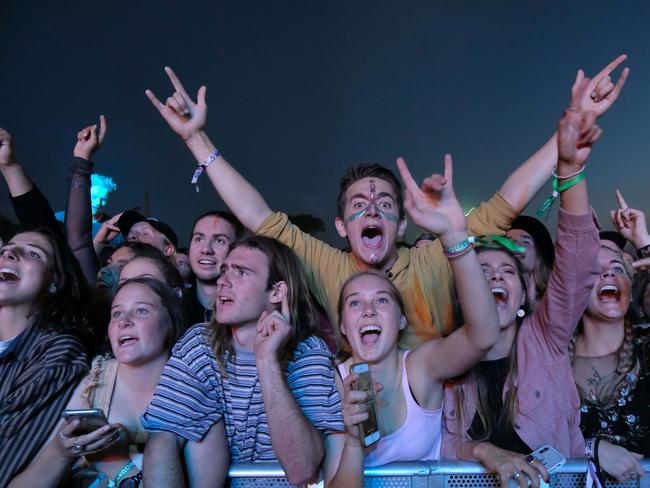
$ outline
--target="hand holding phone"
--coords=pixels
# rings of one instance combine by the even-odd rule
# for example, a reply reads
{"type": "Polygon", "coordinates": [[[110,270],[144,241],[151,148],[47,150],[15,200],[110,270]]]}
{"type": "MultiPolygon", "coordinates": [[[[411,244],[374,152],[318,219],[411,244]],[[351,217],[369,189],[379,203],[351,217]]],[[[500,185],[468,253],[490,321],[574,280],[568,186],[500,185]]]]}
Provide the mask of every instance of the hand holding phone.
{"type": "Polygon", "coordinates": [[[87,434],[109,424],[102,409],[70,409],[64,411],[62,415],[63,420],[67,422],[71,422],[75,420],[79,420],[79,426],[74,430],[75,434],[80,435],[87,434]]]}
{"type": "Polygon", "coordinates": [[[367,447],[378,441],[381,437],[378,422],[375,400],[375,391],[370,372],[368,363],[357,363],[350,367],[350,372],[359,376],[352,384],[352,389],[358,391],[362,391],[366,394],[368,399],[365,403],[367,410],[368,418],[364,421],[358,424],[361,442],[364,447],[367,447]]]}
{"type": "MultiPolygon", "coordinates": [[[[544,445],[524,457],[525,461],[534,468],[536,463],[536,462],[541,463],[549,475],[554,471],[566,463],[566,459],[555,449],[548,445],[544,445]]],[[[550,485],[543,479],[541,473],[539,476],[539,488],[548,488],[550,485]]],[[[509,488],[520,488],[521,484],[517,481],[511,478],[508,484],[509,488]]],[[[525,478],[526,486],[530,486],[533,484],[531,480],[527,475],[522,473],[525,478]]]]}
{"type": "Polygon", "coordinates": [[[71,457],[83,456],[101,451],[112,446],[120,440],[121,434],[124,430],[124,426],[118,423],[110,425],[101,409],[78,409],[64,411],[62,415],[64,422],[58,434],[57,443],[63,455],[71,457]]]}

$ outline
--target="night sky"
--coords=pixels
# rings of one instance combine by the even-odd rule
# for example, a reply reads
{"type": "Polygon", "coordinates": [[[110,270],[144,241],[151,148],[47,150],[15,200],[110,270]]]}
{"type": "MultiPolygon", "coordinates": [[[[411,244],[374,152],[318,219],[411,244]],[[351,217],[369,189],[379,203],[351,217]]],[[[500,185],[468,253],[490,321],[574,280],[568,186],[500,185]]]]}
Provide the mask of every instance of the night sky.
{"type": "MultiPolygon", "coordinates": [[[[196,162],[179,138],[170,131],[143,93],[148,87],[164,100],[172,91],[162,66],[172,65],[191,94],[202,84],[208,85],[208,133],[227,159],[258,187],[272,207],[292,213],[311,213],[326,220],[328,241],[342,245],[333,228],[338,181],[349,164],[372,159],[393,167],[396,156],[405,156],[417,180],[442,168],[442,154],[450,151],[455,157],[456,191],[466,209],[489,197],[513,170],[549,138],[566,103],[578,67],[593,75],[618,54],[627,53],[631,74],[618,102],[599,122],[605,132],[594,151],[587,170],[591,200],[605,227],[611,227],[606,211],[615,204],[614,187],[620,187],[631,206],[648,210],[650,143],[650,1],[591,2],[459,1],[436,2],[330,1],[326,2],[168,1],[57,2],[0,0],[0,124],[12,132],[18,157],[56,210],[64,208],[67,172],[78,130],[105,114],[110,125],[107,140],[96,157],[96,172],[113,175],[120,188],[107,205],[110,213],[143,204],[145,189],[150,193],[151,214],[173,225],[185,244],[193,218],[208,209],[225,207],[204,176],[198,195],[189,183],[196,162]]],[[[13,217],[5,186],[0,186],[0,213],[13,217]]],[[[538,206],[550,187],[532,205],[538,206]]]]}

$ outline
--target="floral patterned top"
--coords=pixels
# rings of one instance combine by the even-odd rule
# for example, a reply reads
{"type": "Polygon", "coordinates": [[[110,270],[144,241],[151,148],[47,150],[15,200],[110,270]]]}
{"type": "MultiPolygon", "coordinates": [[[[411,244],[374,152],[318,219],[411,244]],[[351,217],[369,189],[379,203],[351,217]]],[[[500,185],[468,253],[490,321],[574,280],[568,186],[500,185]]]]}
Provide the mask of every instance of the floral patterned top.
{"type": "Polygon", "coordinates": [[[605,405],[596,398],[603,380],[614,374],[617,362],[617,352],[597,357],[584,357],[576,355],[574,362],[574,374],[581,398],[581,428],[585,438],[598,437],[624,447],[628,450],[642,454],[646,457],[650,457],[650,373],[646,359],[648,348],[648,340],[639,336],[635,341],[636,349],[640,359],[639,366],[628,373],[625,379],[632,387],[621,388],[616,394],[614,400],[605,405]]]}

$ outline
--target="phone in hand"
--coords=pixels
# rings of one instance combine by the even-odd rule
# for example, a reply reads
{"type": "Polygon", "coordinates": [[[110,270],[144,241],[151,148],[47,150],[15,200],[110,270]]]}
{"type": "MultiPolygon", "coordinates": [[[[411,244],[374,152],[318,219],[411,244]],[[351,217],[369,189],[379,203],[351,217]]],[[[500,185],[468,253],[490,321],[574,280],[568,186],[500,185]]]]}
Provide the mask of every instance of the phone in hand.
{"type": "MultiPolygon", "coordinates": [[[[544,445],[534,451],[530,454],[544,466],[549,474],[566,463],[566,459],[555,449],[552,446],[544,445]]],[[[509,483],[509,488],[519,488],[518,482],[510,478],[509,483]]],[[[551,485],[547,483],[540,477],[540,488],[547,488],[551,485]]],[[[526,477],[527,485],[531,486],[531,481],[526,477]]]]}
{"type": "Polygon", "coordinates": [[[361,441],[364,447],[368,447],[379,440],[381,436],[379,430],[378,419],[376,410],[374,386],[372,380],[368,363],[363,362],[351,365],[350,369],[351,373],[357,374],[359,377],[353,383],[352,387],[356,390],[361,390],[367,392],[369,396],[368,405],[368,419],[359,425],[361,441]]]}
{"type": "Polygon", "coordinates": [[[80,422],[79,426],[75,429],[75,434],[82,435],[92,432],[108,424],[108,421],[102,409],[96,409],[75,409],[65,410],[62,415],[62,418],[69,423],[75,420],[79,420],[80,422]]]}

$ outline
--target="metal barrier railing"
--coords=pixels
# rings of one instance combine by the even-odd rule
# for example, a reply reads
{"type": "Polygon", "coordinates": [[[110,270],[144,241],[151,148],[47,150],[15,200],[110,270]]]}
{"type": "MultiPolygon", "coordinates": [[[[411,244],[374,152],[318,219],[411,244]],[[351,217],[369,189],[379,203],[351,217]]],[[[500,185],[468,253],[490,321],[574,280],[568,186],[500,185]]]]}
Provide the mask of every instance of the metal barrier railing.
{"type": "MultiPolygon", "coordinates": [[[[499,488],[500,484],[496,475],[486,470],[480,464],[462,461],[442,461],[438,462],[423,462],[395,463],[365,470],[365,487],[374,488],[499,488]]],[[[256,487],[263,488],[290,486],[284,477],[284,472],[278,463],[234,463],[229,469],[230,486],[240,488],[256,487]]],[[[554,488],[583,488],[585,484],[586,460],[568,460],[566,464],[553,472],[549,485],[554,488]]],[[[650,458],[640,461],[646,474],[641,478],[620,484],[611,479],[602,480],[604,488],[614,487],[625,488],[650,488],[650,458]]],[[[321,484],[311,486],[322,486],[321,484]]]]}

